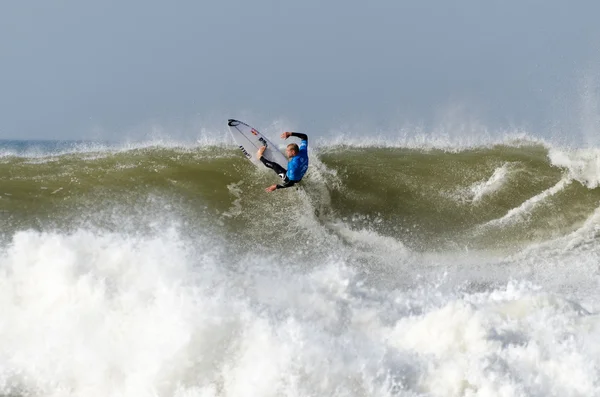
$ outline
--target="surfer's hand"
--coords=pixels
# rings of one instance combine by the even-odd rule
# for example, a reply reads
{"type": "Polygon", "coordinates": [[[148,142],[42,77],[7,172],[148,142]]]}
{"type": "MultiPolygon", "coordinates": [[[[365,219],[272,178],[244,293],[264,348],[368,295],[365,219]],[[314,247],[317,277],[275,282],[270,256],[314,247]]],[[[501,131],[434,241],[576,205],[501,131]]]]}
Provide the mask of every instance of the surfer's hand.
{"type": "Polygon", "coordinates": [[[291,136],[291,132],[285,132],[281,134],[281,138],[284,139],[286,139],[291,136]]]}
{"type": "Polygon", "coordinates": [[[259,148],[257,152],[257,158],[259,159],[261,158],[263,154],[266,149],[266,146],[263,146],[259,148]]]}
{"type": "Polygon", "coordinates": [[[277,185],[275,184],[271,186],[270,186],[265,189],[267,193],[268,192],[271,192],[277,189],[277,185]]]}

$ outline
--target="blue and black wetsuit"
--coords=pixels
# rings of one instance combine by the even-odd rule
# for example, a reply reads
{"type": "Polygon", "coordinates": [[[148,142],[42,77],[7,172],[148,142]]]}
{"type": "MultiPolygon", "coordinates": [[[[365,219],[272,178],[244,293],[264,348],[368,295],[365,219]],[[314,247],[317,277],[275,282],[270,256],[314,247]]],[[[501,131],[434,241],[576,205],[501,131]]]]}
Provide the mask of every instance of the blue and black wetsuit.
{"type": "Polygon", "coordinates": [[[307,150],[308,144],[308,135],[292,131],[291,136],[297,137],[301,139],[299,146],[299,150],[298,154],[290,159],[288,163],[288,167],[287,171],[278,164],[265,159],[264,156],[259,159],[265,166],[274,170],[282,179],[284,183],[277,185],[277,189],[290,187],[298,183],[302,179],[308,168],[308,163],[309,163],[307,150]]]}

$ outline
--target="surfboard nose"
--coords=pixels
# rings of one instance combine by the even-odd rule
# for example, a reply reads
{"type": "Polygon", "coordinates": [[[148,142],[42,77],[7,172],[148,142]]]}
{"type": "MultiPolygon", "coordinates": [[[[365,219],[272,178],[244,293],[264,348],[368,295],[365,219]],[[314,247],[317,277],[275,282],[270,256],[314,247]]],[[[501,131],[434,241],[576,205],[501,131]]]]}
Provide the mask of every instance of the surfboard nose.
{"type": "Polygon", "coordinates": [[[233,119],[229,119],[228,122],[228,126],[236,126],[240,124],[241,122],[237,120],[233,119]]]}

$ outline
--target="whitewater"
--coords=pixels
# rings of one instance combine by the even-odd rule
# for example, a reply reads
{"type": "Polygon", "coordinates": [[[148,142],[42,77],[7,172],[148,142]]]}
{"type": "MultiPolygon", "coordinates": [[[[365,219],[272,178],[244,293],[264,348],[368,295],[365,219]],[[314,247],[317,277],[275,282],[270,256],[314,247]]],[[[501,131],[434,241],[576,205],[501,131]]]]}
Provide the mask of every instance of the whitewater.
{"type": "Polygon", "coordinates": [[[600,252],[600,149],[567,147],[521,136],[488,143],[463,144],[424,140],[363,143],[346,139],[310,142],[310,168],[300,187],[266,194],[263,188],[277,181],[273,172],[252,166],[229,140],[217,140],[184,145],[168,142],[132,144],[0,141],[0,396],[596,396],[600,396],[600,295],[598,291],[600,252]]]}

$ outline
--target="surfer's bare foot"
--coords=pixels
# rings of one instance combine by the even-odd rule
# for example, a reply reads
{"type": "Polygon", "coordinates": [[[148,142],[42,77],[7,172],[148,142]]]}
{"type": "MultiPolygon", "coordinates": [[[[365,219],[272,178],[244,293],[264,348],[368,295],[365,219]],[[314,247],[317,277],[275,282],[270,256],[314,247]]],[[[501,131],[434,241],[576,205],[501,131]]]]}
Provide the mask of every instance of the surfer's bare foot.
{"type": "Polygon", "coordinates": [[[267,192],[271,192],[277,189],[277,185],[276,184],[271,186],[270,186],[265,189],[267,192]]]}
{"type": "Polygon", "coordinates": [[[261,158],[263,154],[266,149],[266,146],[263,146],[259,148],[257,152],[257,158],[259,159],[261,158]]]}

